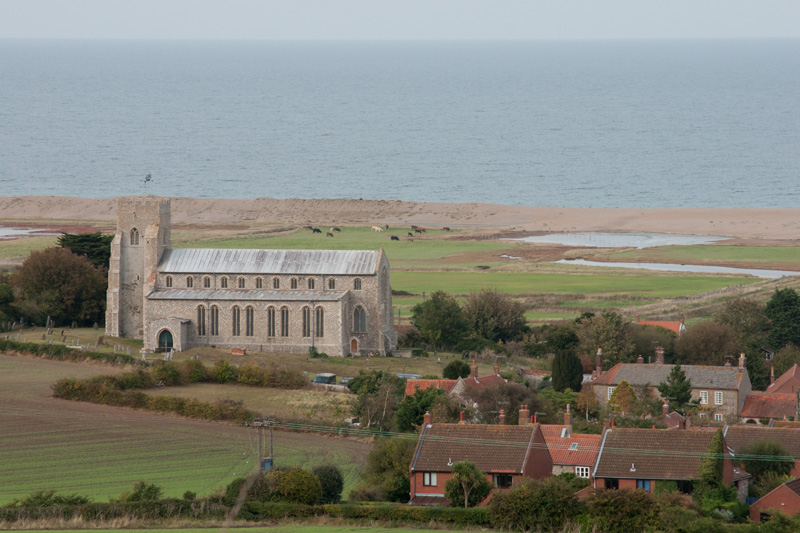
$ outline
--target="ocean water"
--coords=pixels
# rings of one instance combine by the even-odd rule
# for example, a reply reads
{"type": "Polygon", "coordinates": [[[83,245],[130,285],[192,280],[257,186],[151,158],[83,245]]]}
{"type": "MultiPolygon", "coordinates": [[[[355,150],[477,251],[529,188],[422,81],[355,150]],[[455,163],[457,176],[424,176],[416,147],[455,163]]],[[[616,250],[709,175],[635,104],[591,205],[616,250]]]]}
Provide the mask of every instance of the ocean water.
{"type": "Polygon", "coordinates": [[[206,197],[356,198],[583,207],[797,207],[800,199],[800,40],[509,42],[241,42],[49,41],[0,40],[0,195],[67,195],[99,197],[144,193],[144,175],[152,174],[147,194],[206,197]]]}

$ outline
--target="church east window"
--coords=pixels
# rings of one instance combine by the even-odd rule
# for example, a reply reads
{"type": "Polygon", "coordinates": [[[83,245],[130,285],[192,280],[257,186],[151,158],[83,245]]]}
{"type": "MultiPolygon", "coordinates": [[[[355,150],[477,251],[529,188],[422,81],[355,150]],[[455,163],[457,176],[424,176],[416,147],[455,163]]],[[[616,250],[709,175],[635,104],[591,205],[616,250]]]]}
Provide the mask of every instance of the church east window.
{"type": "Polygon", "coordinates": [[[202,306],[197,307],[197,332],[198,336],[205,336],[206,332],[206,309],[202,306]]]}
{"type": "Polygon", "coordinates": [[[281,322],[280,326],[281,330],[281,337],[289,337],[289,311],[287,307],[283,307],[281,310],[281,322]]]}
{"type": "Polygon", "coordinates": [[[237,305],[232,308],[232,336],[240,336],[240,309],[237,305]]]}
{"type": "Polygon", "coordinates": [[[354,310],[353,317],[353,331],[357,333],[361,333],[366,332],[366,315],[365,311],[361,306],[357,306],[354,310]]]}
{"type": "Polygon", "coordinates": [[[193,286],[193,277],[190,276],[186,278],[186,284],[187,288],[192,288],[193,286]]]}
{"type": "Polygon", "coordinates": [[[329,279],[328,282],[328,289],[330,290],[334,290],[335,288],[335,279],[329,279]]]}
{"type": "Polygon", "coordinates": [[[130,233],[130,244],[133,245],[138,245],[139,243],[139,233],[137,228],[133,228],[130,233]]]}
{"type": "Polygon", "coordinates": [[[246,307],[245,332],[245,336],[254,336],[254,310],[252,306],[246,307]]]}
{"type": "Polygon", "coordinates": [[[317,307],[315,310],[315,336],[319,338],[324,337],[324,309],[321,307],[317,307]]]}
{"type": "Polygon", "coordinates": [[[226,289],[228,286],[228,280],[226,277],[222,277],[224,278],[221,278],[220,283],[221,288],[226,289]]]}
{"type": "Polygon", "coordinates": [[[311,327],[310,323],[311,315],[309,307],[303,307],[302,312],[302,334],[303,338],[311,336],[311,327]]]}
{"type": "Polygon", "coordinates": [[[274,307],[270,306],[267,311],[267,327],[268,325],[267,334],[270,337],[274,337],[276,334],[276,313],[274,307]]]}
{"type": "Polygon", "coordinates": [[[245,287],[245,278],[239,278],[238,281],[238,288],[240,289],[244,289],[245,287]]]}
{"type": "Polygon", "coordinates": [[[357,278],[355,279],[354,280],[354,290],[356,290],[360,291],[362,287],[361,284],[361,279],[357,278]]]}
{"type": "Polygon", "coordinates": [[[173,280],[171,276],[167,276],[165,279],[165,286],[168,288],[172,288],[173,284],[173,280]]]}
{"type": "Polygon", "coordinates": [[[210,310],[210,333],[213,337],[219,335],[219,310],[217,306],[212,306],[210,310]]]}
{"type": "Polygon", "coordinates": [[[297,289],[298,287],[298,281],[296,278],[292,278],[290,284],[291,282],[291,289],[297,289]]]}

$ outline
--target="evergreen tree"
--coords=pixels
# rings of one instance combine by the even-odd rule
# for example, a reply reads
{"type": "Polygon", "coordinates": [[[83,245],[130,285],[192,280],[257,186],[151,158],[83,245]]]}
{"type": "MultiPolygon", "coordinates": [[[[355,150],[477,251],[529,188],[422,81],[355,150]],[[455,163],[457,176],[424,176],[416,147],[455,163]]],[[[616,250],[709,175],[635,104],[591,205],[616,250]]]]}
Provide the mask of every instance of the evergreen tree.
{"type": "Polygon", "coordinates": [[[452,476],[445,484],[445,496],[454,507],[459,507],[462,501],[465,508],[477,505],[483,501],[491,490],[491,485],[486,476],[474,463],[467,461],[453,463],[452,470],[452,476]]]}
{"type": "Polygon", "coordinates": [[[698,474],[699,480],[703,483],[705,487],[713,487],[722,484],[723,475],[724,455],[722,430],[718,429],[714,435],[706,451],[701,458],[698,474]]]}
{"type": "Polygon", "coordinates": [[[763,356],[756,350],[750,350],[746,355],[746,366],[753,390],[761,391],[765,391],[769,383],[769,371],[764,362],[763,356]]]}
{"type": "Polygon", "coordinates": [[[583,368],[580,359],[572,353],[566,352],[555,354],[552,365],[552,384],[554,389],[559,392],[569,389],[576,392],[580,391],[583,378],[583,368]]]}
{"type": "Polygon", "coordinates": [[[398,407],[395,416],[397,429],[404,432],[413,430],[422,424],[424,415],[431,407],[437,399],[446,393],[442,389],[434,388],[428,388],[430,389],[418,390],[412,395],[405,397],[398,407]]]}
{"type": "Polygon", "coordinates": [[[686,377],[685,373],[677,363],[672,369],[668,377],[666,382],[663,382],[658,385],[658,390],[662,397],[667,399],[672,410],[679,410],[684,408],[691,400],[691,383],[686,377]]]}
{"type": "Polygon", "coordinates": [[[443,368],[442,373],[443,378],[448,379],[458,379],[459,377],[464,378],[469,377],[471,369],[469,363],[459,359],[455,359],[451,361],[443,368]]]}
{"type": "Polygon", "coordinates": [[[103,267],[107,269],[109,264],[113,235],[109,235],[105,236],[98,232],[96,233],[73,234],[65,233],[57,239],[57,243],[60,247],[68,249],[77,255],[81,255],[86,257],[92,265],[98,268],[103,267]]]}
{"type": "Polygon", "coordinates": [[[462,310],[455,298],[443,291],[435,291],[423,302],[414,306],[412,310],[412,323],[420,332],[426,341],[436,346],[443,347],[453,346],[469,334],[469,323],[465,318],[462,310]]]}
{"type": "Polygon", "coordinates": [[[792,288],[777,289],[766,305],[765,314],[772,322],[772,327],[768,335],[768,342],[773,349],[778,349],[790,343],[800,346],[800,295],[792,288]]]}

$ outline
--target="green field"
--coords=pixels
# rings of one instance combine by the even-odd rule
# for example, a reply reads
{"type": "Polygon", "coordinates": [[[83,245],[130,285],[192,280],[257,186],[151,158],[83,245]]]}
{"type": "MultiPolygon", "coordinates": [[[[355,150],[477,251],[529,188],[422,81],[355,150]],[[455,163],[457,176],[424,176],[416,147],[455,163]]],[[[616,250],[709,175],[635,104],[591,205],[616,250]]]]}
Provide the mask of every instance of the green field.
{"type": "Polygon", "coordinates": [[[0,240],[0,259],[22,259],[28,256],[31,251],[41,250],[56,245],[57,237],[51,236],[42,236],[38,237],[30,237],[8,240],[0,240]]]}
{"type": "MultiPolygon", "coordinates": [[[[297,524],[293,525],[286,524],[267,527],[234,527],[226,528],[229,532],[254,533],[349,533],[369,532],[376,533],[424,533],[444,530],[440,528],[434,529],[389,528],[368,526],[331,526],[327,525],[321,526],[317,525],[313,526],[297,524]]],[[[178,529],[98,529],[82,530],[78,529],[68,530],[48,530],[49,533],[207,533],[214,530],[210,528],[182,528],[178,529]]]]}
{"type": "Polygon", "coordinates": [[[721,264],[737,262],[758,263],[783,263],[800,268],[800,247],[739,246],[719,245],[695,245],[691,246],[672,246],[648,248],[608,254],[606,258],[625,259],[634,259],[640,261],[666,262],[699,261],[721,264]]]}

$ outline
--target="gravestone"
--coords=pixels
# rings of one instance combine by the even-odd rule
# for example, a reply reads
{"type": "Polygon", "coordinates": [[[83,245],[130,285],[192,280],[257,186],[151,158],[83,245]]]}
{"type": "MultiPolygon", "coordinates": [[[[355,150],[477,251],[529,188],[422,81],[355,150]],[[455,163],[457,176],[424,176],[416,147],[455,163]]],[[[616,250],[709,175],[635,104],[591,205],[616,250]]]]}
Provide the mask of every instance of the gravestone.
{"type": "Polygon", "coordinates": [[[44,340],[42,341],[46,340],[46,335],[44,334],[42,334],[41,340],[44,340]]]}
{"type": "Polygon", "coordinates": [[[96,321],[93,326],[94,331],[95,330],[98,330],[98,324],[96,321]]]}
{"type": "Polygon", "coordinates": [[[96,345],[104,345],[104,336],[102,335],[97,338],[96,345]]]}

